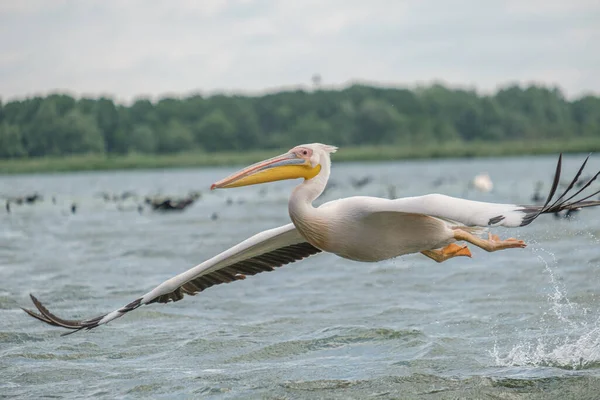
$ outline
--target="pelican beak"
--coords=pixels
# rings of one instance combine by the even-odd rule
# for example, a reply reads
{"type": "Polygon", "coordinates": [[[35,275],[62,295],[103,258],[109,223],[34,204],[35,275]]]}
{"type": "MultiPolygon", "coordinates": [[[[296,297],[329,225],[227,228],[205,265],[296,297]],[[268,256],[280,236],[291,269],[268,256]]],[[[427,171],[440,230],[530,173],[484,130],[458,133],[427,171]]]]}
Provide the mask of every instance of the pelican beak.
{"type": "Polygon", "coordinates": [[[230,188],[270,182],[288,179],[294,179],[298,178],[311,179],[319,173],[320,169],[320,165],[313,167],[308,160],[300,157],[294,153],[286,153],[279,156],[262,161],[245,168],[215,183],[211,186],[211,190],[219,188],[230,188]]]}

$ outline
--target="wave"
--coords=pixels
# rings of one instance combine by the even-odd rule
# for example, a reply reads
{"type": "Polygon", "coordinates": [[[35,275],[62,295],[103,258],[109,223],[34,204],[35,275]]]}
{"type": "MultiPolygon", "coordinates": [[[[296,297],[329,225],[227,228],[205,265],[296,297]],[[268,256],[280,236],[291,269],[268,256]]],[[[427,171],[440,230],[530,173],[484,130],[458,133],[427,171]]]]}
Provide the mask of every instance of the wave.
{"type": "MultiPolygon", "coordinates": [[[[541,318],[538,338],[522,340],[507,351],[502,355],[496,340],[490,354],[498,366],[521,366],[552,367],[573,370],[593,369],[600,367],[600,318],[590,323],[587,321],[589,310],[579,306],[567,297],[566,289],[558,283],[554,273],[547,261],[539,255],[538,257],[545,265],[545,271],[548,273],[552,289],[547,298],[549,309],[541,318]],[[554,332],[564,332],[560,336],[554,332]]],[[[553,258],[553,263],[558,263],[553,254],[548,252],[553,258]]]]}
{"type": "Polygon", "coordinates": [[[287,357],[318,351],[338,348],[349,345],[372,342],[391,341],[402,341],[405,345],[408,343],[418,342],[419,345],[425,342],[425,336],[420,330],[396,330],[385,328],[342,327],[328,328],[319,333],[322,337],[284,341],[266,346],[246,354],[235,357],[228,362],[237,362],[241,361],[258,360],[287,357]]]}

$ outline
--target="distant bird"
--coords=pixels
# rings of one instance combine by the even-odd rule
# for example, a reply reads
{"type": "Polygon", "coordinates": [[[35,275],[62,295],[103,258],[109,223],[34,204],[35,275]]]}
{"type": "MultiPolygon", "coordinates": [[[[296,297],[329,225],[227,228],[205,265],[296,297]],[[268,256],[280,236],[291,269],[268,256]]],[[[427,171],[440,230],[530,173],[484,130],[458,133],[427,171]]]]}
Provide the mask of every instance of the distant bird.
{"type": "MultiPolygon", "coordinates": [[[[584,185],[591,179],[594,177],[592,176],[587,175],[579,178],[578,182],[576,182],[574,187],[576,188],[580,188],[584,185]]],[[[570,186],[571,182],[567,181],[561,181],[559,184],[560,187],[566,187],[570,186]]]]}
{"type": "Polygon", "coordinates": [[[584,176],[586,177],[582,177],[581,180],[576,183],[576,187],[579,188],[583,187],[585,183],[594,178],[591,176],[584,176]]]}
{"type": "Polygon", "coordinates": [[[183,210],[191,205],[195,202],[195,198],[173,199],[168,198],[163,200],[153,200],[149,203],[153,209],[159,211],[179,211],[183,210]]]}
{"type": "Polygon", "coordinates": [[[456,177],[442,176],[437,178],[431,183],[433,187],[438,187],[444,184],[456,182],[456,177]]]}
{"type": "Polygon", "coordinates": [[[396,186],[394,185],[388,185],[388,199],[392,199],[392,200],[397,198],[396,193],[396,186]]]}
{"type": "Polygon", "coordinates": [[[432,183],[433,188],[434,187],[438,187],[442,185],[445,181],[445,178],[443,177],[438,177],[440,178],[436,178],[432,183]]]}
{"type": "Polygon", "coordinates": [[[75,214],[77,210],[77,206],[76,203],[72,203],[71,206],[71,213],[74,214],[75,214]]]}
{"type": "Polygon", "coordinates": [[[373,178],[374,177],[368,176],[366,176],[361,178],[355,179],[357,178],[351,178],[351,183],[354,188],[361,188],[372,182],[373,178]]]}
{"type": "Polygon", "coordinates": [[[323,191],[322,195],[324,195],[331,190],[337,187],[338,185],[336,181],[332,180],[330,180],[327,184],[324,190],[323,191]]]}
{"type": "MultiPolygon", "coordinates": [[[[578,209],[570,209],[563,212],[556,212],[553,214],[556,219],[565,219],[570,220],[576,214],[580,212],[580,210],[578,209]]],[[[582,186],[578,186],[576,187],[580,187],[582,186]]]]}
{"type": "Polygon", "coordinates": [[[491,179],[488,173],[482,173],[475,176],[472,182],[472,186],[476,188],[478,190],[482,192],[490,192],[493,188],[493,184],[491,179]]]}
{"type": "Polygon", "coordinates": [[[97,195],[103,198],[105,202],[109,202],[111,199],[111,197],[109,193],[105,192],[102,192],[97,195]]]}
{"type": "Polygon", "coordinates": [[[125,199],[136,197],[136,193],[132,191],[124,191],[120,196],[120,200],[127,200],[125,199]]]}
{"type": "Polygon", "coordinates": [[[7,199],[5,206],[7,213],[10,213],[11,211],[10,207],[10,203],[7,199]]]}
{"type": "MultiPolygon", "coordinates": [[[[599,192],[573,201],[584,189],[570,195],[572,184],[557,199],[553,200],[560,179],[562,156],[558,160],[554,181],[544,206],[490,203],[467,200],[439,194],[402,198],[393,200],[364,196],[357,196],[330,201],[316,207],[312,204],[321,194],[326,186],[331,170],[330,154],[336,151],[336,147],[315,143],[295,147],[286,153],[252,165],[213,184],[210,189],[223,189],[288,179],[303,179],[289,197],[288,212],[292,223],[261,232],[251,237],[196,266],[165,281],[150,291],[114,311],[86,320],[65,320],[53,314],[32,295],[31,299],[38,311],[23,309],[31,316],[49,325],[63,327],[73,331],[88,330],[110,322],[144,305],[182,300],[185,295],[194,295],[212,286],[244,279],[248,276],[268,271],[322,252],[328,252],[350,260],[365,262],[374,262],[391,259],[406,254],[419,253],[437,262],[442,262],[458,256],[471,256],[469,248],[455,242],[466,242],[489,252],[527,246],[522,240],[511,238],[504,240],[490,233],[487,239],[481,238],[485,228],[505,227],[510,228],[527,226],[543,214],[600,205],[600,201],[585,201],[599,192]]],[[[572,183],[574,185],[587,162],[587,158],[572,183]]]]}
{"type": "Polygon", "coordinates": [[[25,202],[29,204],[33,204],[38,201],[40,201],[44,198],[42,196],[37,193],[32,194],[34,195],[29,195],[24,197],[25,202]]]}
{"type": "Polygon", "coordinates": [[[539,181],[536,184],[534,193],[531,198],[531,201],[537,204],[543,202],[544,200],[543,196],[541,194],[541,190],[543,186],[543,182],[539,181]]]}
{"type": "Polygon", "coordinates": [[[188,197],[193,199],[196,200],[200,199],[202,195],[200,191],[191,191],[188,196],[188,197]]]}

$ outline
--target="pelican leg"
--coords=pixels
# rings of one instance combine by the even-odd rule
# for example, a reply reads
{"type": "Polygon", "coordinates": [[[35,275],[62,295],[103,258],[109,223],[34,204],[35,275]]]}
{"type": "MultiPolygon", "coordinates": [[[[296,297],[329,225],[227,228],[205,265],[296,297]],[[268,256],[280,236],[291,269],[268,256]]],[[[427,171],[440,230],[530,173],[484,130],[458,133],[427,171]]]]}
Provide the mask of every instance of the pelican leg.
{"type": "Polygon", "coordinates": [[[420,253],[430,258],[439,263],[440,263],[454,257],[460,256],[464,256],[471,257],[471,253],[467,246],[460,246],[456,244],[451,244],[441,249],[429,250],[425,250],[420,253]]]}
{"type": "Polygon", "coordinates": [[[454,238],[457,240],[465,241],[475,245],[489,252],[511,248],[523,248],[527,246],[524,241],[513,238],[502,240],[496,235],[489,233],[487,240],[476,236],[460,229],[454,229],[454,238]]]}

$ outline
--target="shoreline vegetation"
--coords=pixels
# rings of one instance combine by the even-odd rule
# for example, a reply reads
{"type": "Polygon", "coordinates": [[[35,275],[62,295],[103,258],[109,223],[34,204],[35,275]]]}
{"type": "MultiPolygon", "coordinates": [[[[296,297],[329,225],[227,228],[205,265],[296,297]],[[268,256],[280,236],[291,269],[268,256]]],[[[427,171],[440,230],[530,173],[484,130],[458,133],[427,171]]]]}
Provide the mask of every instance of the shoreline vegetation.
{"type": "Polygon", "coordinates": [[[111,97],[90,98],[58,93],[5,102],[0,97],[0,174],[12,173],[223,166],[247,164],[279,153],[301,143],[319,142],[340,146],[340,151],[334,157],[335,162],[532,155],[538,154],[591,152],[600,150],[600,96],[588,95],[569,100],[557,87],[508,85],[491,94],[482,94],[473,89],[450,88],[439,84],[411,88],[370,86],[354,84],[344,88],[328,89],[317,86],[309,90],[292,90],[260,95],[218,94],[205,96],[199,93],[185,97],[137,98],[130,104],[118,104],[111,97]]]}
{"type": "MultiPolygon", "coordinates": [[[[122,155],[93,154],[53,157],[39,157],[15,159],[0,159],[0,174],[49,173],[83,171],[183,168],[246,165],[285,152],[288,148],[265,150],[252,150],[245,152],[213,152],[209,153],[196,151],[182,153],[161,155],[133,153],[122,155]]],[[[342,146],[334,156],[334,162],[387,161],[419,159],[492,157],[517,156],[569,153],[600,152],[600,137],[590,138],[519,140],[491,142],[468,142],[458,141],[442,143],[429,143],[421,145],[353,146],[342,146]]]]}

